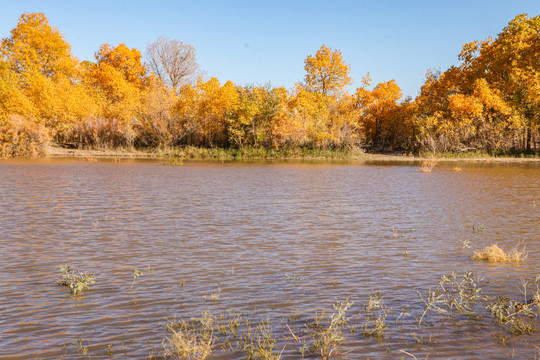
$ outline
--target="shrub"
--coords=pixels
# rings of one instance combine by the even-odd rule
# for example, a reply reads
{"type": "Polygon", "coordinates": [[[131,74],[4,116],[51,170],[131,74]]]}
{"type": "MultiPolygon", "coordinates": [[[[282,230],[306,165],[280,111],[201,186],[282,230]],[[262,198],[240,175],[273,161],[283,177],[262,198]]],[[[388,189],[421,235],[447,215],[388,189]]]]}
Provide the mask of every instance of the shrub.
{"type": "Polygon", "coordinates": [[[135,134],[131,126],[117,119],[113,119],[97,117],[98,118],[88,118],[75,124],[69,137],[81,147],[96,148],[132,147],[134,142],[135,134]]]}
{"type": "Polygon", "coordinates": [[[60,270],[64,273],[61,277],[57,282],[58,285],[69,287],[70,291],[74,295],[80,292],[89,288],[89,286],[95,283],[95,274],[85,273],[80,271],[74,272],[68,264],[60,266],[60,270]]]}
{"type": "Polygon", "coordinates": [[[46,150],[50,137],[49,131],[44,125],[36,123],[30,119],[20,116],[14,115],[0,121],[0,157],[34,157],[46,155],[46,150]]]}

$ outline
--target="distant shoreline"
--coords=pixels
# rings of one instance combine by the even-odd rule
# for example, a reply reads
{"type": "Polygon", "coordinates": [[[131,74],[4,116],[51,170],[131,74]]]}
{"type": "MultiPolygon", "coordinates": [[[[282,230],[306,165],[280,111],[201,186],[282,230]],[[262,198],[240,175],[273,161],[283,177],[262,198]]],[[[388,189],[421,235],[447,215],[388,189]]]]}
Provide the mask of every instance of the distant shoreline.
{"type": "Polygon", "coordinates": [[[308,154],[296,153],[279,155],[273,154],[266,156],[260,156],[249,154],[245,156],[235,157],[228,150],[218,149],[222,151],[221,156],[205,152],[213,149],[196,148],[193,153],[187,154],[183,154],[181,149],[169,149],[169,151],[157,151],[150,150],[146,151],[118,149],[111,150],[107,149],[68,149],[57,146],[50,146],[46,158],[82,158],[103,159],[163,159],[179,157],[183,160],[206,160],[210,161],[229,160],[341,160],[376,161],[401,162],[408,162],[421,161],[429,159],[433,159],[444,162],[484,162],[511,163],[540,162],[540,157],[496,157],[487,155],[467,157],[449,156],[445,155],[441,156],[414,156],[396,153],[391,154],[379,153],[365,153],[345,152],[339,153],[321,151],[315,154],[308,154]]]}

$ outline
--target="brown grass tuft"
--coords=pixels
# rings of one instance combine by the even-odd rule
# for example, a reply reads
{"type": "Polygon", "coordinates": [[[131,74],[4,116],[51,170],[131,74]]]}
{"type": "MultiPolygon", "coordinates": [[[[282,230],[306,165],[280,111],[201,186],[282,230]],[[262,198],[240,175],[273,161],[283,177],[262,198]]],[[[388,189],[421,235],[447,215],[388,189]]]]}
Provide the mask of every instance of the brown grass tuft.
{"type": "Polygon", "coordinates": [[[473,255],[472,259],[478,261],[486,261],[492,263],[512,263],[524,261],[527,257],[527,253],[524,251],[519,251],[517,247],[507,252],[500,248],[497,244],[493,244],[479,251],[473,251],[474,255],[473,255]]]}
{"type": "Polygon", "coordinates": [[[172,336],[167,338],[163,341],[164,353],[165,357],[182,360],[203,360],[208,358],[212,352],[212,347],[214,340],[212,331],[205,329],[193,329],[185,322],[168,327],[172,333],[172,336]]]}
{"type": "Polygon", "coordinates": [[[425,160],[422,162],[422,166],[417,170],[423,173],[431,173],[431,170],[437,165],[437,161],[432,159],[433,160],[425,160]]]}

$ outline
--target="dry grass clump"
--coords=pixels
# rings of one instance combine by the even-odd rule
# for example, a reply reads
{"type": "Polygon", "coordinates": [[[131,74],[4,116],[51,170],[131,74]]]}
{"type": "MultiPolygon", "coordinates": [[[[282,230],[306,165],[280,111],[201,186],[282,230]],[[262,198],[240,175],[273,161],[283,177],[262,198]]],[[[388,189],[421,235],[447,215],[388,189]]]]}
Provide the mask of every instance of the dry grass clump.
{"type": "Polygon", "coordinates": [[[165,357],[168,358],[186,360],[202,360],[206,359],[211,355],[213,343],[214,342],[213,331],[208,329],[199,329],[190,327],[188,323],[184,322],[180,322],[167,327],[172,332],[172,336],[166,338],[163,343],[165,357]]]}
{"type": "Polygon", "coordinates": [[[493,244],[479,251],[473,251],[474,255],[473,255],[472,259],[478,261],[486,261],[492,263],[512,263],[524,261],[527,257],[527,253],[524,251],[520,251],[517,247],[507,252],[500,248],[497,244],[493,244]]]}
{"type": "Polygon", "coordinates": [[[437,165],[437,161],[432,159],[430,160],[425,160],[422,162],[422,166],[417,170],[423,173],[431,173],[431,170],[437,165]]]}
{"type": "Polygon", "coordinates": [[[221,288],[219,286],[218,288],[215,292],[208,295],[203,296],[203,299],[209,301],[219,301],[220,299],[221,292],[221,288]]]}

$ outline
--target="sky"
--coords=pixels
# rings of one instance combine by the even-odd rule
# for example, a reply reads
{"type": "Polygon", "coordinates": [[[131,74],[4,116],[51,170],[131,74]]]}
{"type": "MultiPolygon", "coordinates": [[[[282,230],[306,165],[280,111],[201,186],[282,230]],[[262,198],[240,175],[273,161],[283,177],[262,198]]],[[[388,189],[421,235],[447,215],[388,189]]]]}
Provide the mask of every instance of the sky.
{"type": "Polygon", "coordinates": [[[445,69],[459,63],[458,56],[464,43],[495,37],[517,14],[526,13],[530,16],[540,15],[540,0],[418,0],[412,1],[364,0],[277,0],[271,1],[261,0],[243,1],[239,0],[143,1],[110,1],[0,0],[0,38],[8,37],[23,12],[43,12],[71,45],[73,54],[80,60],[94,60],[94,54],[102,43],[108,43],[115,46],[121,42],[144,53],[147,44],[162,36],[195,46],[199,67],[210,77],[216,77],[222,82],[230,80],[239,85],[270,83],[274,87],[284,86],[290,89],[305,76],[304,61],[308,55],[313,55],[323,45],[341,51],[345,62],[350,65],[354,83],[347,90],[352,91],[361,84],[362,77],[369,73],[373,84],[395,80],[406,96],[417,97],[428,69],[445,69]]]}

